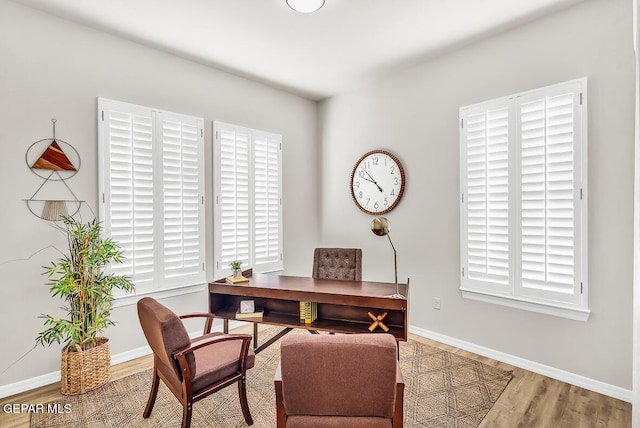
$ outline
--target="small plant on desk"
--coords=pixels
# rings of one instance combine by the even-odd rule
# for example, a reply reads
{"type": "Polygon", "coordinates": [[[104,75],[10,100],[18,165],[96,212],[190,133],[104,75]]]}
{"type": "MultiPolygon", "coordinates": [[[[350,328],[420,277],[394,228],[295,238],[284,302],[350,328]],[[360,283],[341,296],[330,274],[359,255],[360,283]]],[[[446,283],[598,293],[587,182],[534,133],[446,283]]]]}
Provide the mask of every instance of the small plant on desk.
{"type": "Polygon", "coordinates": [[[233,277],[236,278],[240,278],[242,275],[241,269],[242,261],[238,260],[234,260],[236,261],[232,261],[229,265],[231,268],[233,272],[233,277]]]}

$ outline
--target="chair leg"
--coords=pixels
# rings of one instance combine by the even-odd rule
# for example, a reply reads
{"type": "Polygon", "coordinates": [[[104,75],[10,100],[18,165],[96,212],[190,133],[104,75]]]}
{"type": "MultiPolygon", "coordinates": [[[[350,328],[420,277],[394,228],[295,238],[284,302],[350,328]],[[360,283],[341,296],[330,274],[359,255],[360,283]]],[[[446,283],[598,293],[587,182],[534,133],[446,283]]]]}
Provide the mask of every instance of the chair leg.
{"type": "Polygon", "coordinates": [[[239,396],[240,404],[242,409],[243,415],[248,426],[249,425],[253,425],[253,420],[249,409],[248,402],[246,394],[246,378],[242,377],[238,382],[239,396]]]}
{"type": "Polygon", "coordinates": [[[183,404],[183,413],[182,424],[182,428],[190,428],[192,413],[192,404],[193,403],[190,402],[183,404]]]}
{"type": "Polygon", "coordinates": [[[157,372],[154,367],[153,377],[150,394],[148,400],[148,401],[143,414],[143,418],[148,418],[150,415],[154,406],[158,391],[159,385],[159,377],[157,372]]]}

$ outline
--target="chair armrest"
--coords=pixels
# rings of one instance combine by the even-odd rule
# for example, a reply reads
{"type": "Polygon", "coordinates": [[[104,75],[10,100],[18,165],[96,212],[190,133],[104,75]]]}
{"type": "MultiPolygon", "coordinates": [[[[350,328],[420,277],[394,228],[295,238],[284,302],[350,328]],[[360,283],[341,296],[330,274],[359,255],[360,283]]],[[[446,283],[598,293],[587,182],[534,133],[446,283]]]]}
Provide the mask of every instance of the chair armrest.
{"type": "Polygon", "coordinates": [[[282,381],[282,376],[281,367],[281,363],[278,363],[274,377],[274,382],[279,382],[281,385],[282,381]]]}
{"type": "Polygon", "coordinates": [[[183,392],[190,399],[192,392],[192,376],[186,356],[198,349],[227,341],[236,340],[242,340],[242,344],[239,357],[240,361],[240,371],[243,377],[246,375],[246,360],[251,339],[251,335],[219,335],[200,338],[194,341],[189,345],[177,350],[172,353],[173,358],[177,360],[179,364],[183,379],[183,392]]]}
{"type": "Polygon", "coordinates": [[[173,357],[177,359],[182,357],[189,353],[191,353],[200,348],[227,341],[236,340],[241,340],[247,345],[245,350],[243,345],[240,357],[244,359],[248,351],[248,346],[250,343],[252,336],[243,334],[233,334],[231,335],[222,335],[200,338],[194,341],[189,345],[173,352],[173,357]],[[245,351],[243,356],[243,351],[245,351]]]}
{"type": "Polygon", "coordinates": [[[394,409],[393,424],[393,428],[403,428],[404,405],[404,389],[405,385],[404,380],[399,364],[397,364],[396,375],[396,385],[395,398],[394,409]]]}
{"type": "Polygon", "coordinates": [[[281,368],[281,364],[279,362],[274,377],[274,381],[276,400],[276,406],[277,428],[286,428],[286,421],[287,417],[283,399],[283,388],[281,368]]]}
{"type": "Polygon", "coordinates": [[[402,384],[403,385],[405,384],[402,372],[400,368],[400,367],[399,363],[397,366],[396,373],[396,384],[398,385],[402,384]]]}
{"type": "Polygon", "coordinates": [[[211,329],[215,315],[210,313],[192,313],[188,314],[180,315],[179,318],[182,319],[194,318],[198,317],[207,318],[204,328],[203,333],[203,335],[209,334],[211,331],[211,329]]]}

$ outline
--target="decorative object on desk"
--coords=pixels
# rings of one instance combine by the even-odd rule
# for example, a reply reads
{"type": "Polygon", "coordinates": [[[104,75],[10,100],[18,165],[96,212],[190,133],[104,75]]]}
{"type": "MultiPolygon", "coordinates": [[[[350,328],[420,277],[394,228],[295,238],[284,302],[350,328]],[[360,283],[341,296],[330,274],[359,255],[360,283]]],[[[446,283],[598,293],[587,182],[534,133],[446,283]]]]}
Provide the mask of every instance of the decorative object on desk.
{"type": "Polygon", "coordinates": [[[239,309],[240,313],[251,313],[255,312],[255,304],[254,300],[241,300],[240,303],[239,309]]]}
{"type": "Polygon", "coordinates": [[[240,278],[242,275],[241,264],[242,266],[242,261],[238,260],[234,260],[236,261],[232,261],[229,265],[231,268],[233,272],[233,278],[240,278]]]}
{"type": "Polygon", "coordinates": [[[109,380],[110,358],[109,346],[106,338],[97,337],[101,331],[114,322],[109,319],[114,288],[129,292],[134,291],[134,285],[127,277],[104,272],[104,268],[111,263],[122,263],[122,251],[115,242],[108,238],[102,238],[100,224],[95,220],[85,224],[68,217],[63,220],[68,242],[69,254],[52,263],[47,270],[51,294],[63,298],[67,304],[68,318],[57,319],[49,315],[43,315],[47,329],[37,335],[36,342],[42,345],[65,341],[62,351],[61,384],[62,394],[66,395],[83,393],[99,387],[109,380]]]}
{"type": "Polygon", "coordinates": [[[249,279],[241,275],[240,277],[236,277],[230,276],[225,278],[226,283],[228,284],[235,285],[249,285],[249,279]]]}
{"type": "Polygon", "coordinates": [[[398,277],[397,262],[397,253],[395,248],[391,240],[389,232],[390,232],[390,223],[388,219],[384,217],[377,217],[372,220],[371,227],[372,232],[378,236],[384,236],[386,235],[392,247],[394,255],[394,261],[395,283],[396,290],[395,294],[394,294],[389,297],[404,299],[406,297],[399,293],[398,277]]]}
{"type": "Polygon", "coordinates": [[[383,321],[387,316],[388,314],[389,313],[385,312],[380,315],[376,316],[372,313],[368,311],[368,315],[373,321],[371,325],[368,328],[369,331],[372,332],[378,327],[380,327],[384,332],[388,332],[390,330],[389,327],[384,324],[383,321]]]}
{"type": "Polygon", "coordinates": [[[264,313],[264,309],[262,308],[256,308],[255,311],[250,312],[246,313],[242,312],[240,308],[239,307],[236,313],[236,319],[260,319],[263,317],[264,313]]]}
{"type": "MultiPolygon", "coordinates": [[[[25,200],[28,208],[35,216],[48,221],[60,221],[66,217],[75,215],[79,210],[82,203],[67,184],[66,180],[72,177],[78,172],[80,165],[80,158],[78,153],[70,144],[56,138],[55,131],[56,119],[52,119],[53,137],[36,141],[26,150],[25,159],[27,165],[33,173],[44,179],[42,183],[30,198],[25,200]],[[43,187],[54,185],[55,182],[60,182],[65,186],[60,189],[63,193],[50,198],[42,199],[36,197],[43,187]]],[[[54,192],[50,188],[45,192],[50,195],[54,192]]]]}
{"type": "Polygon", "coordinates": [[[403,196],[405,185],[405,178],[404,169],[399,159],[393,154],[384,150],[374,150],[364,154],[356,163],[351,174],[351,191],[353,200],[359,208],[367,214],[378,215],[384,214],[395,208],[403,196]]]}

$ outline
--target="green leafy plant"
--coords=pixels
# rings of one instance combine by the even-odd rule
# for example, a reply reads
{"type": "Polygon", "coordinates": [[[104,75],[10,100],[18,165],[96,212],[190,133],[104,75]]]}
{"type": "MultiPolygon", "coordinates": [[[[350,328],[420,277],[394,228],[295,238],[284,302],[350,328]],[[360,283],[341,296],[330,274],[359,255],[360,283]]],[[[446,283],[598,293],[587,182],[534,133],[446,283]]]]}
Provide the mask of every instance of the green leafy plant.
{"type": "Polygon", "coordinates": [[[233,270],[241,269],[242,261],[238,260],[234,260],[236,261],[232,261],[229,265],[233,270]]]}
{"type": "Polygon", "coordinates": [[[50,315],[42,315],[47,329],[37,335],[36,342],[42,345],[65,341],[65,349],[74,350],[85,350],[96,346],[98,336],[103,329],[114,324],[109,318],[112,305],[114,288],[130,292],[134,290],[134,284],[125,276],[105,273],[104,268],[110,263],[122,263],[122,251],[112,239],[101,237],[101,226],[96,220],[86,223],[81,223],[72,218],[65,218],[63,222],[68,241],[69,253],[56,261],[52,262],[50,267],[45,267],[49,280],[50,291],[53,297],[58,296],[65,300],[67,305],[62,308],[67,311],[67,317],[58,319],[50,315]]]}

